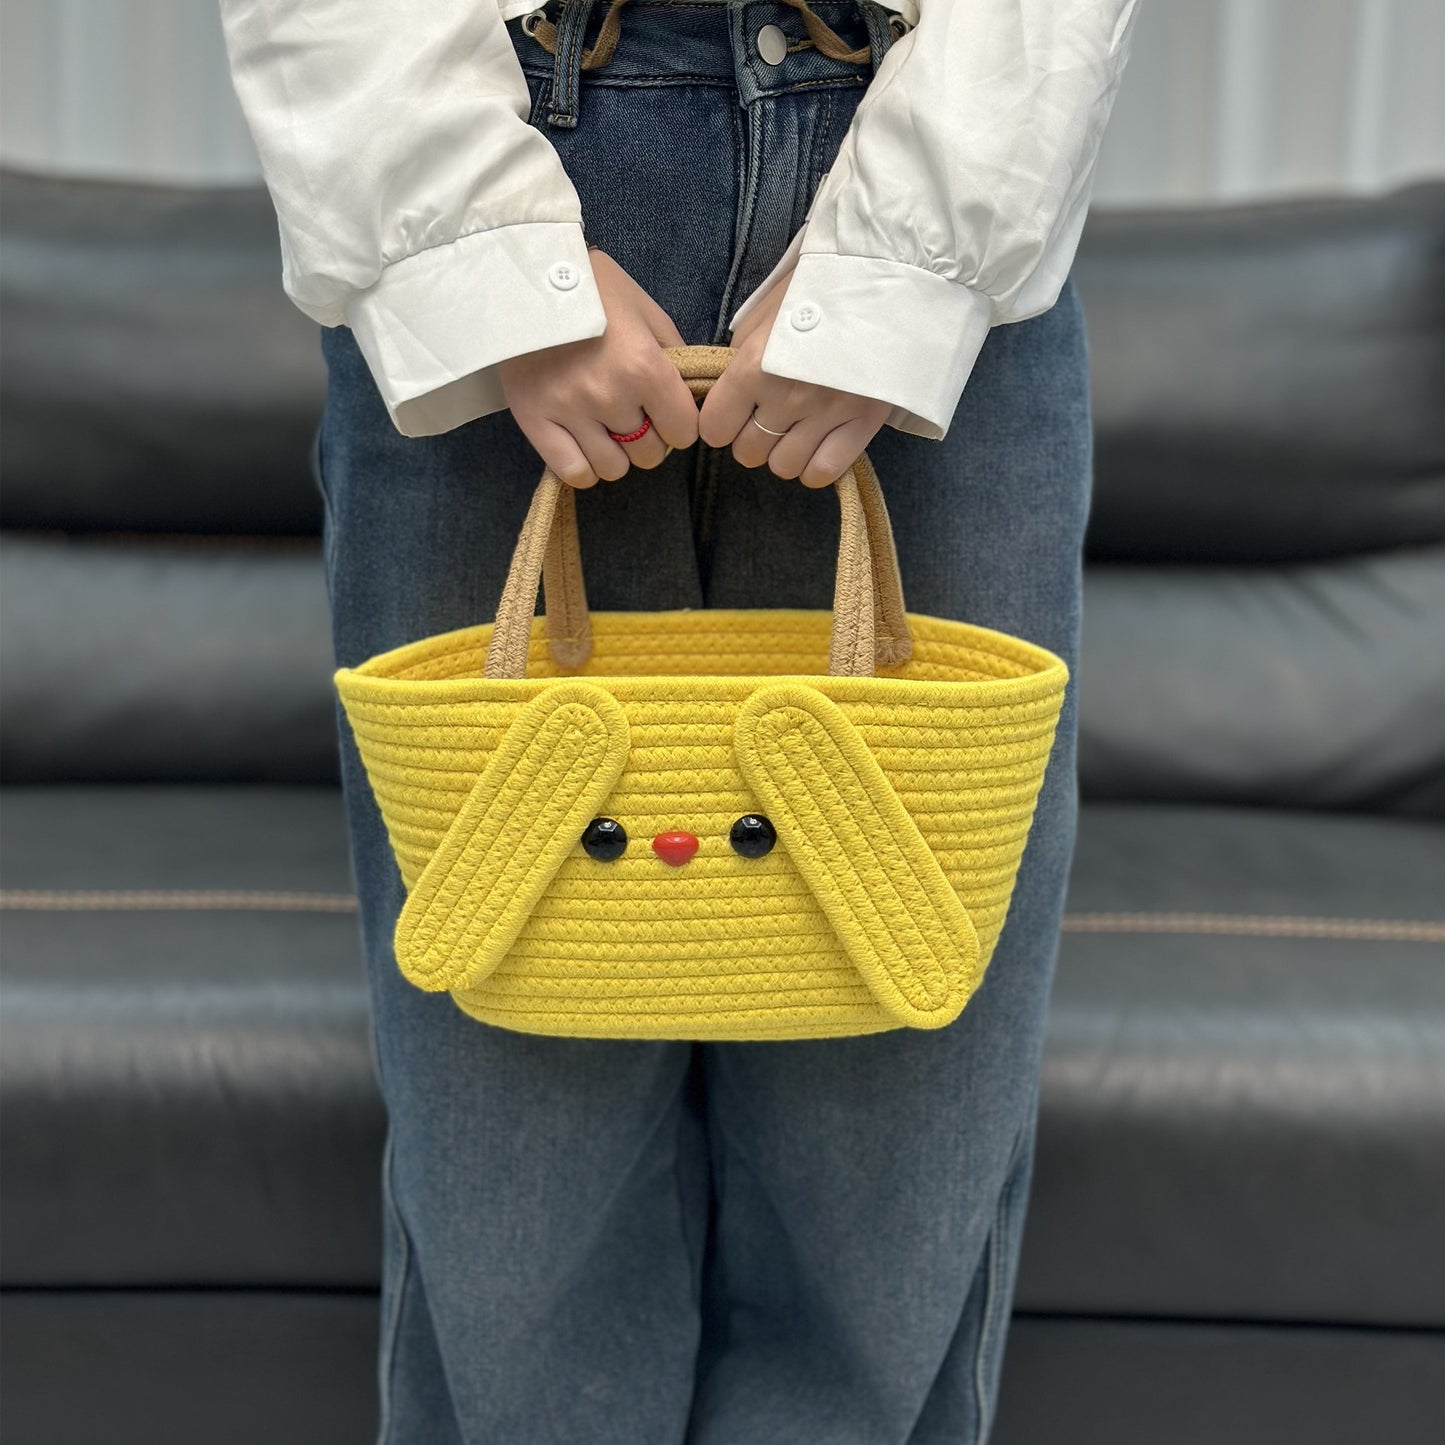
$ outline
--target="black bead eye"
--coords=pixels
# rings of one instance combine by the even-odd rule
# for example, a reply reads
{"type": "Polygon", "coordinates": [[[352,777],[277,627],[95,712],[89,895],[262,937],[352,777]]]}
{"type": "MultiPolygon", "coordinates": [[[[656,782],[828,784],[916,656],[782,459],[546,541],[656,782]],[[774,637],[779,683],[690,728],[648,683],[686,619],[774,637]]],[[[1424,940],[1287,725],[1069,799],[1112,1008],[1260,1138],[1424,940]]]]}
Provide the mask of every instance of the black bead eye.
{"type": "Polygon", "coordinates": [[[768,818],[757,814],[748,814],[737,819],[732,825],[729,836],[730,845],[741,856],[749,858],[761,857],[770,852],[776,842],[776,830],[768,818]]]}
{"type": "Polygon", "coordinates": [[[620,823],[610,818],[596,818],[588,825],[581,838],[582,846],[589,856],[598,861],[609,862],[618,859],[625,850],[628,840],[626,832],[620,823]]]}

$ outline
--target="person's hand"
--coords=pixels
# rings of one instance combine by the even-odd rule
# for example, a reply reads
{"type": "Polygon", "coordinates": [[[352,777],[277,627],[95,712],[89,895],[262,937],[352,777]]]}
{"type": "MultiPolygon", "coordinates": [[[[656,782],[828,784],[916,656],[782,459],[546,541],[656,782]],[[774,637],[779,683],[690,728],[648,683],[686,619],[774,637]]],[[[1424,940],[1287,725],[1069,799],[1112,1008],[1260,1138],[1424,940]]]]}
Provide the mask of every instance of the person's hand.
{"type": "Polygon", "coordinates": [[[887,419],[890,403],[823,386],[765,373],[760,369],[761,357],[792,272],[782,274],[732,335],[733,358],[705,397],[700,413],[699,436],[710,447],[731,447],[734,458],[744,468],[767,466],[778,476],[815,488],[829,485],[852,465],[887,419]],[[763,427],[786,434],[773,437],[763,427]]]}
{"type": "Polygon", "coordinates": [[[634,465],[652,470],[675,448],[687,448],[697,440],[699,411],[692,393],[663,348],[685,344],[669,314],[617,263],[599,249],[588,252],[608,322],[603,335],[522,354],[499,363],[499,377],[513,416],[543,460],[568,486],[590,488],[600,479],[618,480],[634,465]],[[644,413],[653,420],[651,429],[635,442],[618,443],[607,432],[631,433],[643,424],[644,413]]]}

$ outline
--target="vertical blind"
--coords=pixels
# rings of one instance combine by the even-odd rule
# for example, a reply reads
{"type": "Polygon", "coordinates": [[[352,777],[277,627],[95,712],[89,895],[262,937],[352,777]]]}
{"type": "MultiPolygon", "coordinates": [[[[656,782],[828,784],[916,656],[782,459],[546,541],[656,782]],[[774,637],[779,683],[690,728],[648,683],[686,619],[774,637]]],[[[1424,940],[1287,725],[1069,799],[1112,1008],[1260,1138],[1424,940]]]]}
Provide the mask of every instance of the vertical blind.
{"type": "MultiPolygon", "coordinates": [[[[1095,195],[1100,203],[1139,204],[1243,199],[1313,190],[1368,190],[1424,175],[1445,175],[1445,87],[1440,84],[1440,58],[1445,55],[1445,4],[1440,0],[1143,0],[1132,56],[1104,146],[1095,195]]],[[[0,49],[0,161],[15,167],[67,174],[197,184],[246,183],[258,178],[256,159],[230,87],[215,0],[4,0],[0,49]]]]}

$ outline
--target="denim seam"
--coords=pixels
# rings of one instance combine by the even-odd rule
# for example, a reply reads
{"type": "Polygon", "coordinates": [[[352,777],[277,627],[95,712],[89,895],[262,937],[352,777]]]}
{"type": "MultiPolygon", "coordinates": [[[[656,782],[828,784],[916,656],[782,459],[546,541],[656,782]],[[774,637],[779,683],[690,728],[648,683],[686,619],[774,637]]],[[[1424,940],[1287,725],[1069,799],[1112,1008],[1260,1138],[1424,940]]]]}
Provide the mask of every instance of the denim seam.
{"type": "Polygon", "coordinates": [[[539,130],[543,129],[545,114],[551,103],[552,79],[550,74],[529,74],[527,80],[537,80],[537,88],[533,94],[528,119],[528,125],[539,130]]]}
{"type": "Polygon", "coordinates": [[[983,1445],[992,1423],[990,1404],[986,1387],[985,1372],[995,1340],[1005,1323],[998,1320],[999,1302],[1007,1293],[1002,1286],[1002,1265],[1010,1208],[1018,1182],[1018,1171],[1030,1126],[1027,1117],[1017,1133],[1005,1172],[1003,1184],[996,1204],[994,1221],[987,1245],[987,1279],[984,1304],[974,1361],[974,1387],[977,1416],[977,1443],[983,1445]]]}
{"type": "Polygon", "coordinates": [[[825,168],[823,160],[828,141],[831,135],[833,114],[833,97],[829,94],[825,99],[825,108],[814,136],[813,154],[810,160],[807,196],[805,200],[805,208],[821,185],[825,168]]]}
{"type": "Polygon", "coordinates": [[[761,164],[761,144],[759,126],[750,116],[743,119],[743,144],[738,147],[740,162],[739,202],[734,233],[734,251],[724,287],[720,315],[720,324],[725,325],[734,308],[733,299],[738,279],[742,273],[750,239],[759,188],[761,164]]]}
{"type": "Polygon", "coordinates": [[[386,1176],[386,1203],[399,1243],[400,1256],[394,1283],[395,1294],[382,1338],[379,1377],[379,1421],[378,1445],[386,1445],[391,1432],[392,1383],[398,1355],[397,1346],[412,1267],[412,1249],[410,1237],[395,1201],[393,1162],[394,1154],[393,1136],[389,1130],[383,1159],[386,1176]]]}
{"type": "Polygon", "coordinates": [[[721,1229],[729,1187],[729,1161],[728,1136],[717,1105],[717,1079],[722,1057],[716,1043],[703,1044],[704,1120],[706,1126],[707,1154],[711,1183],[710,1207],[714,1232],[709,1242],[711,1255],[705,1254],[705,1265],[711,1264],[711,1282],[715,1287],[712,1296],[705,1296],[709,1278],[704,1270],[705,1302],[701,1317],[704,1325],[720,1322],[721,1341],[715,1336],[706,1342],[714,1358],[726,1352],[732,1317],[729,1307],[730,1293],[728,1285],[726,1252],[722,1246],[721,1229]]]}
{"type": "MultiPolygon", "coordinates": [[[[624,89],[633,88],[658,88],[681,84],[705,84],[717,89],[737,90],[736,80],[713,73],[696,73],[672,71],[664,73],[612,76],[601,74],[587,74],[585,82],[588,87],[624,89]]],[[[771,88],[761,88],[756,100],[769,99],[808,89],[865,87],[871,82],[869,77],[841,75],[791,83],[771,88]]],[[[523,75],[536,79],[544,78],[539,70],[524,67],[523,75]]]]}
{"type": "Polygon", "coordinates": [[[763,100],[773,99],[805,90],[828,88],[865,88],[872,82],[870,77],[860,75],[827,77],[815,80],[793,82],[775,87],[759,87],[759,92],[751,103],[763,100]]]}
{"type": "MultiPolygon", "coordinates": [[[[713,73],[699,73],[670,71],[662,73],[651,73],[623,76],[598,74],[586,76],[586,83],[590,86],[620,88],[694,82],[709,83],[719,88],[734,88],[733,79],[713,73]]],[[[523,74],[535,79],[551,81],[552,76],[550,69],[545,72],[537,68],[523,65],[523,74]]]]}
{"type": "Polygon", "coordinates": [[[702,1236],[695,1243],[688,1216],[681,1174],[681,1136],[688,1123],[689,1095],[692,1079],[691,1055],[684,1071],[678,1117],[678,1129],[674,1144],[673,1178],[679,1230],[689,1267],[689,1277],[692,1288],[694,1308],[701,1320],[702,1288],[702,1275],[706,1252],[707,1216],[704,1209],[702,1236]]]}
{"type": "Polygon", "coordinates": [[[585,46],[587,29],[591,19],[593,0],[575,0],[586,12],[579,11],[570,3],[558,18],[557,50],[554,59],[555,82],[552,106],[547,117],[548,125],[570,128],[576,125],[580,110],[580,55],[585,46]]]}
{"type": "Polygon", "coordinates": [[[313,482],[320,497],[322,508],[322,563],[329,604],[334,606],[334,600],[332,580],[334,569],[337,521],[328,488],[325,481],[323,436],[327,422],[326,410],[323,406],[323,411],[314,428],[308,458],[308,462],[313,482]]]}
{"type": "Polygon", "coordinates": [[[719,480],[719,454],[717,448],[699,447],[696,473],[697,509],[694,521],[694,548],[697,559],[697,569],[704,599],[710,597],[715,547],[714,538],[719,480]]]}

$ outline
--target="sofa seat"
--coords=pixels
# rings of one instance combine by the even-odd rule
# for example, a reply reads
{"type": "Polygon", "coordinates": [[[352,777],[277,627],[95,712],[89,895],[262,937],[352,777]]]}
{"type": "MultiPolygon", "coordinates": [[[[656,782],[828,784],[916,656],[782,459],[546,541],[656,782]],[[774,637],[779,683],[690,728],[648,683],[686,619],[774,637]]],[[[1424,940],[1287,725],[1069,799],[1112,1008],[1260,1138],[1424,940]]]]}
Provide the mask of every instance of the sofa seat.
{"type": "Polygon", "coordinates": [[[1019,1283],[1020,1307],[1049,1312],[1445,1327],[1445,925],[1445,829],[1433,820],[1188,806],[1093,804],[1084,808],[1046,1047],[1037,1170],[1019,1283]]]}
{"type": "MultiPolygon", "coordinates": [[[[1038,1164],[1017,1304],[1027,1314],[1445,1326],[1445,1236],[1438,1227],[1445,1166],[1445,830],[1426,822],[1236,809],[1097,804],[1084,810],[1046,1051],[1038,1164]]],[[[373,1289],[379,1269],[378,1169],[384,1122],[372,1075],[367,1006],[339,793],[326,787],[53,786],[6,789],[0,811],[6,964],[3,1049],[5,1282],[6,1286],[373,1289]]]]}
{"type": "Polygon", "coordinates": [[[0,796],[0,871],[5,879],[3,1047],[5,1285],[126,1286],[376,1287],[380,1242],[379,1162],[385,1124],[372,1070],[368,1012],[339,792],[334,788],[85,785],[6,789],[0,796]]]}

